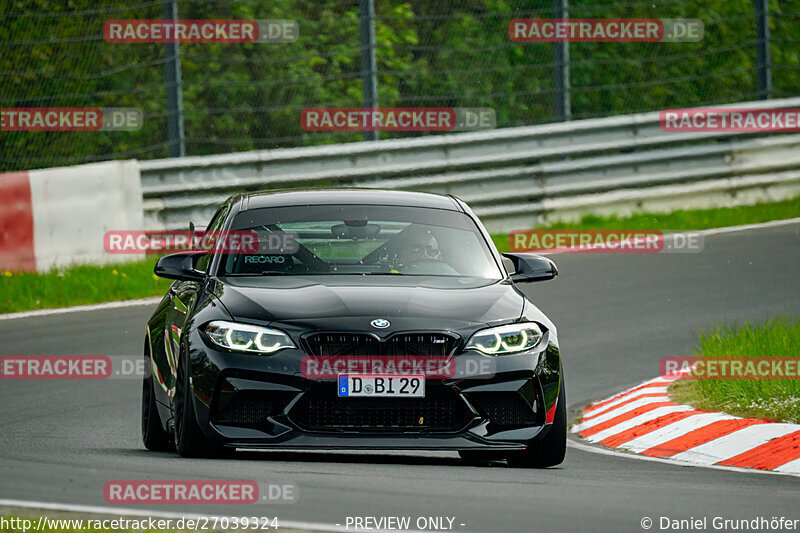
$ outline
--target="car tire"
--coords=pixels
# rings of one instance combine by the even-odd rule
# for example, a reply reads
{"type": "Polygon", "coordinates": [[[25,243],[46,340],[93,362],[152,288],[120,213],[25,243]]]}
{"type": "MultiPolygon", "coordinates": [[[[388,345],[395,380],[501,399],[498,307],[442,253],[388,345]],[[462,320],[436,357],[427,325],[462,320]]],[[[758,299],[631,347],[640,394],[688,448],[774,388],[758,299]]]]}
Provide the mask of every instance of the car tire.
{"type": "Polygon", "coordinates": [[[227,455],[225,448],[218,444],[209,440],[202,432],[197,421],[194,409],[193,394],[188,371],[189,361],[185,346],[181,345],[173,407],[173,434],[175,449],[181,457],[198,457],[213,458],[227,455]]]}
{"type": "MultiPolygon", "coordinates": [[[[159,413],[155,397],[154,381],[152,371],[151,370],[143,376],[142,399],[142,438],[144,446],[149,450],[154,451],[166,451],[172,449],[172,441],[171,436],[163,427],[159,413]]],[[[151,369],[150,359],[149,353],[146,348],[144,356],[145,358],[145,369],[151,369]]]]}
{"type": "Polygon", "coordinates": [[[544,438],[532,441],[525,451],[512,454],[507,457],[508,464],[513,467],[536,468],[543,468],[555,466],[561,464],[565,458],[566,450],[567,422],[565,385],[562,374],[561,387],[557,401],[556,411],[553,423],[544,438]]]}

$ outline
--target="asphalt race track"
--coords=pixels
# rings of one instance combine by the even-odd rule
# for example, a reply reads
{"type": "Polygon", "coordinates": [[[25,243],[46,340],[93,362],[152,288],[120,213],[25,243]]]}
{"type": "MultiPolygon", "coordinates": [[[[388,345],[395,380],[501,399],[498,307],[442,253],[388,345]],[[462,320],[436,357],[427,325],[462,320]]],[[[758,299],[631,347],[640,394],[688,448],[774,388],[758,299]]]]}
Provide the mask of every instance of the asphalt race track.
{"type": "MultiPolygon", "coordinates": [[[[344,524],[346,516],[455,516],[455,531],[515,532],[556,531],[640,531],[643,516],[657,517],[800,518],[800,478],[688,467],[592,453],[571,447],[563,466],[547,470],[512,469],[501,463],[483,467],[462,466],[455,453],[251,453],[229,460],[189,460],[172,454],[145,452],[140,439],[140,382],[133,380],[89,381],[0,381],[0,498],[103,506],[103,484],[114,479],[252,479],[265,483],[297,483],[301,496],[296,504],[229,507],[163,506],[160,510],[277,517],[281,520],[344,524]]],[[[800,223],[707,236],[702,254],[582,254],[554,256],[562,274],[556,281],[527,285],[536,302],[558,325],[565,366],[569,404],[574,417],[575,408],[657,375],[661,357],[689,355],[701,330],[723,320],[756,320],[787,312],[800,315],[800,223]]],[[[0,321],[0,354],[140,355],[144,324],[152,309],[142,306],[0,321]]]]}

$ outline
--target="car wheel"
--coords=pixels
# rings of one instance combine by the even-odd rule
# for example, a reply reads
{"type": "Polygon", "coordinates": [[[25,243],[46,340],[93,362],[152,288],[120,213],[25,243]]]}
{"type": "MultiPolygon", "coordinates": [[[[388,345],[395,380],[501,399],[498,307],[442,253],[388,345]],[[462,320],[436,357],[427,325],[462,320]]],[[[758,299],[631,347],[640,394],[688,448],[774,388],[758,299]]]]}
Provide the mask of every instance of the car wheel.
{"type": "MultiPolygon", "coordinates": [[[[143,376],[142,399],[142,438],[144,445],[148,450],[155,451],[164,451],[169,450],[172,446],[172,440],[168,432],[163,429],[155,398],[154,381],[152,371],[143,376]]],[[[150,356],[147,350],[145,350],[145,369],[151,369],[150,356]]]]}
{"type": "Polygon", "coordinates": [[[192,397],[193,393],[189,381],[189,373],[187,369],[189,362],[184,346],[181,346],[181,350],[178,367],[175,392],[173,403],[174,437],[175,448],[182,457],[220,457],[226,454],[226,450],[216,443],[209,441],[202,432],[197,422],[194,410],[194,405],[192,397]]]}
{"type": "Polygon", "coordinates": [[[554,466],[562,463],[565,457],[566,451],[567,422],[566,403],[566,397],[564,381],[562,375],[561,386],[558,398],[554,420],[547,434],[543,439],[532,441],[524,452],[515,453],[507,456],[508,464],[515,467],[542,468],[554,466]]]}

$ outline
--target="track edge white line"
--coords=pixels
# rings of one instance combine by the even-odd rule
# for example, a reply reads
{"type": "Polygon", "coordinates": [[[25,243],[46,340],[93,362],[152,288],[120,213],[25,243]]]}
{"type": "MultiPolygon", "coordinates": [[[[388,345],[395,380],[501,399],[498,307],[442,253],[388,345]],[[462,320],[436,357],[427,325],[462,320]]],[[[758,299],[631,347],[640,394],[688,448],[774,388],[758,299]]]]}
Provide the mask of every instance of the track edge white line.
{"type": "Polygon", "coordinates": [[[81,312],[141,306],[157,304],[162,298],[161,296],[130,300],[124,300],[59,308],[33,310],[4,314],[0,314],[0,320],[7,320],[23,318],[33,318],[43,316],[81,312]]]}

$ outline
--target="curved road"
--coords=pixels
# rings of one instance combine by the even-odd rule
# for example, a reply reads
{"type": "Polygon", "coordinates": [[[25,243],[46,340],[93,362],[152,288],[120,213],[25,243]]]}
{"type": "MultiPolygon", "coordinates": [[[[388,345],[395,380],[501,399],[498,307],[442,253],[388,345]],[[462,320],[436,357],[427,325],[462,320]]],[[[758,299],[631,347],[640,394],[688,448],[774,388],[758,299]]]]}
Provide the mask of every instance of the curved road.
{"type": "MultiPolygon", "coordinates": [[[[231,460],[189,460],[166,453],[147,453],[139,436],[140,382],[132,380],[94,381],[4,381],[0,381],[0,498],[103,506],[103,483],[113,479],[254,479],[260,482],[297,483],[301,496],[296,504],[229,507],[163,506],[161,510],[252,515],[276,515],[282,520],[343,524],[346,516],[455,516],[455,531],[641,531],[642,516],[657,517],[800,518],[800,478],[678,466],[605,455],[570,447],[565,463],[558,468],[541,471],[513,469],[499,463],[483,467],[462,466],[454,453],[250,453],[231,460]]],[[[527,286],[538,304],[559,325],[571,412],[590,401],[658,375],[661,357],[689,355],[700,331],[721,321],[757,320],[783,313],[800,314],[800,223],[707,236],[702,254],[556,255],[561,274],[556,281],[527,286]]],[[[129,355],[141,353],[144,321],[151,311],[150,305],[125,308],[0,320],[0,354],[90,354],[129,355]]]]}

